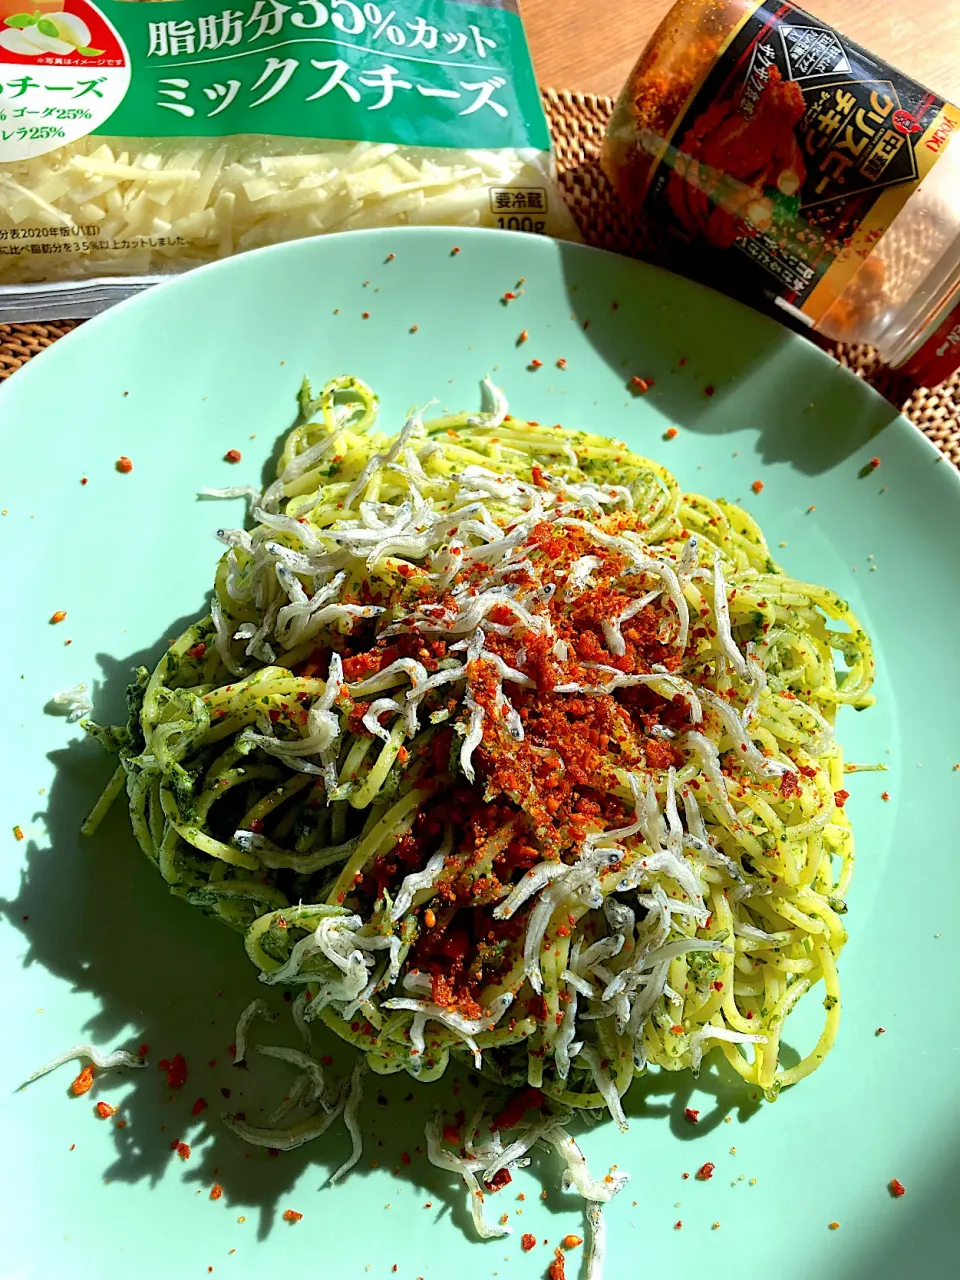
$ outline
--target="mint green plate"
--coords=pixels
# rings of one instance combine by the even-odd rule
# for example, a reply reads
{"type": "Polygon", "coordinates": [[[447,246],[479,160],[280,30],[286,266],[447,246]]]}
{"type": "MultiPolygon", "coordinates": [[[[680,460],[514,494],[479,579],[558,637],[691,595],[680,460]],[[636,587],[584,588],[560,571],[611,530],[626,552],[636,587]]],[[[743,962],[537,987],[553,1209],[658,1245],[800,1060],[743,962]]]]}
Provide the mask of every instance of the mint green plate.
{"type": "MultiPolygon", "coordinates": [[[[258,990],[239,939],[171,897],[136,848],[119,805],[92,842],[80,839],[77,826],[111,769],[96,747],[45,708],[53,692],[82,680],[92,683],[97,717],[119,716],[127,676],[203,609],[219,550],[211,531],[244,518],[242,504],[197,501],[200,487],[257,481],[293,417],[299,379],[355,372],[381,391],[386,423],[434,397],[450,407],[475,407],[481,375],[493,373],[520,416],[613,434],[670,466],[687,488],[744,501],[788,570],[850,596],[877,642],[879,706],[840,717],[847,759],[886,762],[889,772],[851,774],[848,785],[859,850],[842,971],[845,1006],[839,1045],[817,1074],[768,1106],[727,1076],[713,1056],[700,1077],[650,1075],[629,1094],[630,1133],[601,1123],[582,1138],[593,1167],[629,1169],[633,1181],[610,1209],[607,1280],[643,1276],[916,1277],[953,1275],[960,1110],[960,879],[955,818],[960,804],[960,687],[958,683],[960,482],[931,445],[871,390],[801,339],[696,285],[620,258],[518,235],[421,230],[363,233],[287,245],[204,269],[119,307],[35,359],[0,391],[0,535],[3,559],[4,784],[0,790],[0,960],[2,967],[0,1278],[139,1280],[307,1274],[329,1280],[445,1278],[542,1277],[561,1237],[583,1229],[578,1200],[559,1191],[557,1167],[545,1156],[489,1201],[490,1214],[508,1213],[513,1238],[482,1244],[471,1237],[462,1189],[422,1158],[422,1123],[436,1097],[456,1109],[471,1092],[466,1079],[434,1087],[372,1077],[363,1109],[365,1159],[342,1186],[324,1185],[350,1147],[343,1130],[280,1159],[243,1145],[219,1124],[219,1110],[275,1106],[285,1081],[254,1059],[248,1071],[229,1065],[235,1015],[258,990]],[[104,1047],[149,1045],[150,1068],[102,1077],[90,1095],[71,1097],[69,1066],[19,1093],[19,1082],[60,1050],[85,1039],[104,1047]],[[186,1086],[169,1090],[156,1062],[181,1052],[189,1065],[186,1086]],[[98,1099],[121,1106],[113,1121],[94,1115],[98,1099]],[[632,376],[655,379],[648,395],[630,393],[632,376]],[[708,1183],[692,1176],[708,1160],[717,1166],[708,1183]],[[886,1186],[896,1176],[908,1193],[895,1201],[886,1186]],[[187,1162],[170,1149],[180,1139],[192,1147],[187,1162]],[[134,461],[130,475],[114,470],[120,454],[134,461]],[[527,1230],[539,1241],[530,1254],[519,1247],[527,1230]]],[[[787,1040],[801,1049],[819,1013],[814,993],[791,1021],[787,1040]]],[[[263,1036],[294,1043],[288,1018],[263,1036]]],[[[342,1071],[350,1054],[329,1046],[342,1071]]]]}

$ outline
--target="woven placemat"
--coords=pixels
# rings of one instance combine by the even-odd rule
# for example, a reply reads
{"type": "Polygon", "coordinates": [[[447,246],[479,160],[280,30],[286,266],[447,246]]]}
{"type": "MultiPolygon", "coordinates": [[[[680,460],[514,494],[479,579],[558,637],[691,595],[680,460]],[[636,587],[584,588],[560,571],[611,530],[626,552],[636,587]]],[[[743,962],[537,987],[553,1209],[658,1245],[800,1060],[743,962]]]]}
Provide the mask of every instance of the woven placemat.
{"type": "MultiPolygon", "coordinates": [[[[607,97],[568,91],[544,90],[543,99],[556,149],[560,179],[566,199],[588,244],[633,256],[643,256],[643,248],[598,165],[599,149],[613,104],[607,97]]],[[[952,462],[960,467],[960,374],[935,390],[917,386],[884,365],[870,347],[823,343],[841,362],[870,383],[910,417],[952,462]]],[[[33,356],[75,327],[76,321],[62,321],[57,323],[0,325],[0,380],[9,376],[33,356]]]]}

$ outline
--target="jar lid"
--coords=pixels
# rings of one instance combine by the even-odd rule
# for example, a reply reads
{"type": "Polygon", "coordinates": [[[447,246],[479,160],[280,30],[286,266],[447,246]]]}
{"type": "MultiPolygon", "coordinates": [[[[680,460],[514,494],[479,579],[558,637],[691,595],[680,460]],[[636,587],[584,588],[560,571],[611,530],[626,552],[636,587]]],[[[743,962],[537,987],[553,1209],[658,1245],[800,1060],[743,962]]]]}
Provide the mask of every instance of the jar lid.
{"type": "Polygon", "coordinates": [[[960,301],[958,301],[935,330],[915,353],[902,367],[903,371],[920,385],[934,387],[945,381],[960,369],[960,301]]]}

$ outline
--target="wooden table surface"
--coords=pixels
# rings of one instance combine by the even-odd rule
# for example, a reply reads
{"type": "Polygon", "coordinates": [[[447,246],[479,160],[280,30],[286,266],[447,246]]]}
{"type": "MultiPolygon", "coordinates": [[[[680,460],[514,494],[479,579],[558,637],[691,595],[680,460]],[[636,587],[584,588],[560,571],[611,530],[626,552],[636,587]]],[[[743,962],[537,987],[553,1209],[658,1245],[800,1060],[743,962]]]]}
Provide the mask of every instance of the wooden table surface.
{"type": "MultiPolygon", "coordinates": [[[[575,90],[617,96],[637,56],[670,4],[670,0],[520,0],[540,84],[545,87],[575,90]]],[[[839,0],[806,0],[803,7],[953,102],[960,104],[960,0],[839,0]]]]}

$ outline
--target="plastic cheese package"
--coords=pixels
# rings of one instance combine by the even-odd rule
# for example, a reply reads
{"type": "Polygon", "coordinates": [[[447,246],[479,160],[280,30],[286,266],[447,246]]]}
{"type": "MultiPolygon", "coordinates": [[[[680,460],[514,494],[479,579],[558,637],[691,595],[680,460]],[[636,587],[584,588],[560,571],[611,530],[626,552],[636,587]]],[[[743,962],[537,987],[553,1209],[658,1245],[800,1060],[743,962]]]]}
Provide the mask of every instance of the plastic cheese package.
{"type": "Polygon", "coordinates": [[[0,0],[0,321],[89,315],[168,274],[279,241],[367,227],[414,225],[484,226],[576,238],[576,228],[554,184],[550,141],[516,0],[165,0],[0,0]]]}

